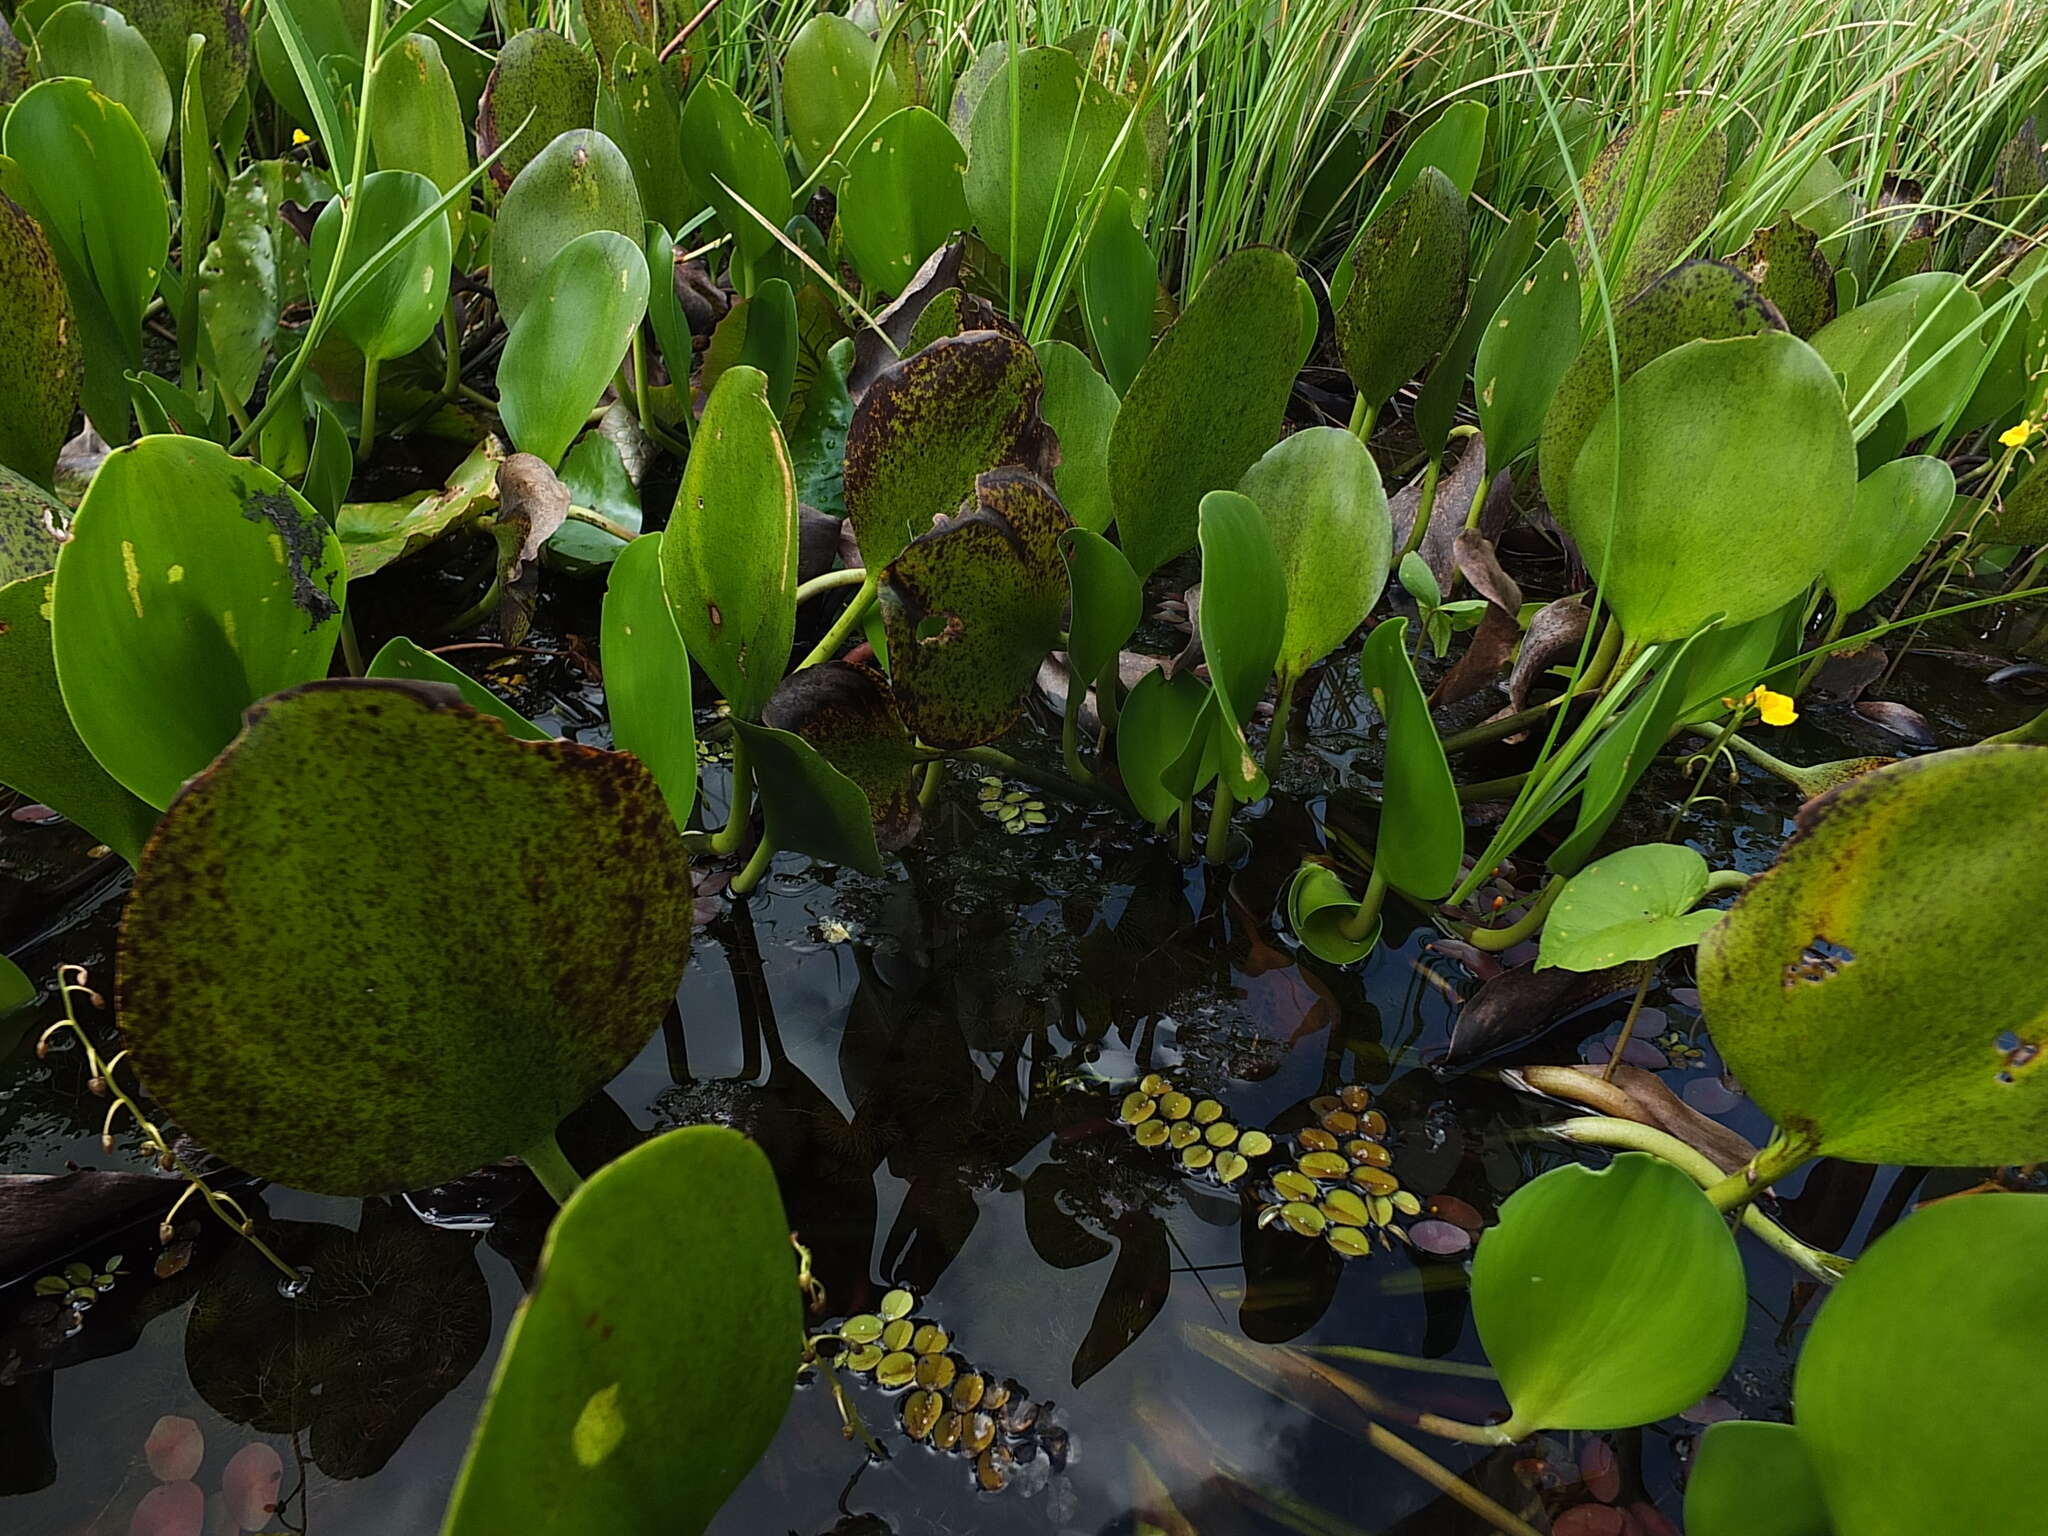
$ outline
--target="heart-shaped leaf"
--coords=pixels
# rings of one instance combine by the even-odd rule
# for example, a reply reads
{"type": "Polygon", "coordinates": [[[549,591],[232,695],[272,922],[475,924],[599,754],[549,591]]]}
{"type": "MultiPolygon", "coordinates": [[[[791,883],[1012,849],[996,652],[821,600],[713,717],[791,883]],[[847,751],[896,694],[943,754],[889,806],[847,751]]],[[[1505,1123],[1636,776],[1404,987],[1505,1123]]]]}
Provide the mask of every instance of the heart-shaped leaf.
{"type": "Polygon", "coordinates": [[[1289,925],[1301,944],[1318,958],[1339,966],[1365,959],[1377,945],[1383,924],[1375,912],[1368,931],[1360,938],[1350,938],[1344,930],[1357,913],[1360,904],[1334,872],[1320,863],[1305,860],[1289,883],[1286,897],[1289,925]]]}
{"type": "Polygon", "coordinates": [[[741,367],[727,371],[706,407],[661,546],[663,585],[683,643],[741,719],[756,719],[788,667],[794,629],[799,519],[792,465],[768,399],[766,378],[756,369],[741,367]]]}
{"type": "Polygon", "coordinates": [[[1630,299],[1686,257],[1715,216],[1726,177],[1729,144],[1725,132],[1709,123],[1704,112],[1670,109],[1648,123],[1631,126],[1598,156],[1581,180],[1580,199],[1590,216],[1590,224],[1574,205],[1567,231],[1582,271],[1592,271],[1591,247],[1597,245],[1608,274],[1608,290],[1618,299],[1630,299]]]}
{"type": "Polygon", "coordinates": [[[1154,668],[1140,679],[1124,702],[1115,735],[1119,770],[1127,792],[1142,816],[1161,829],[1182,807],[1184,802],[1216,776],[1216,737],[1204,727],[1204,715],[1214,701],[1209,687],[1190,672],[1180,671],[1169,677],[1165,668],[1154,668]],[[1193,742],[1196,746],[1196,766],[1191,767],[1185,796],[1173,770],[1193,742]]]}
{"type": "Polygon", "coordinates": [[[1043,470],[1056,447],[1038,413],[1043,380],[1036,356],[1023,341],[985,329],[940,339],[880,373],[861,398],[850,424],[845,454],[844,497],[865,566],[878,571],[931,526],[934,518],[952,513],[973,491],[979,474],[1011,463],[1043,470]]]}
{"type": "Polygon", "coordinates": [[[490,1536],[515,1529],[537,1536],[581,1536],[601,1531],[702,1531],[772,1441],[787,1407],[802,1349],[802,1316],[788,1230],[772,1167],[757,1145],[723,1126],[689,1126],[655,1138],[599,1170],[564,1206],[549,1232],[537,1283],[511,1328],[443,1529],[443,1536],[490,1536]],[[686,1459],[673,1454],[681,1436],[693,1449],[686,1459]]]}
{"type": "Polygon", "coordinates": [[[1736,1420],[1711,1424],[1703,1434],[1686,1487],[1684,1513],[1686,1530],[1693,1536],[1835,1536],[1825,1501],[1802,1436],[1792,1424],[1736,1420]]]}
{"type": "Polygon", "coordinates": [[[875,668],[831,660],[790,674],[763,711],[763,723],[800,737],[828,763],[862,790],[874,824],[874,840],[881,851],[893,851],[907,845],[916,835],[922,820],[914,771],[922,762],[899,711],[887,678],[875,668]]]}
{"type": "Polygon", "coordinates": [[[1249,497],[1234,491],[1212,491],[1202,499],[1199,516],[1203,599],[1199,606],[1198,625],[1215,701],[1218,765],[1223,782],[1241,802],[1261,798],[1267,787],[1264,773],[1247,746],[1244,729],[1270,681],[1282,641],[1288,605],[1286,577],[1263,513],[1249,497]]]}
{"type": "Polygon", "coordinates": [[[1069,589],[1058,541],[1071,522],[1045,483],[1024,468],[992,469],[975,480],[973,503],[929,533],[911,541],[881,574],[879,596],[898,704],[915,735],[928,745],[949,750],[993,741],[1016,721],[1043,658],[1056,641],[1069,589]]]}
{"type": "Polygon", "coordinates": [[[1700,944],[1698,981],[1715,1040],[1753,1098],[1782,1126],[1817,1138],[1821,1152],[1862,1161],[1971,1166],[2033,1161],[2048,1153],[2044,1026],[2037,980],[2048,960],[2048,941],[2033,916],[2048,887],[2033,851],[2048,828],[2048,752],[2022,746],[1983,746],[1925,757],[1863,774],[1805,811],[1803,831],[1700,944]]]}
{"type": "Polygon", "coordinates": [[[1347,640],[1363,624],[1383,590],[1392,552],[1392,528],[1380,474],[1366,446],[1354,435],[1337,428],[1309,428],[1282,439],[1245,473],[1237,488],[1258,505],[1268,524],[1286,583],[1285,621],[1278,661],[1283,689],[1347,640]]]}
{"type": "Polygon", "coordinates": [[[1209,491],[1233,488],[1276,438],[1302,357],[1304,340],[1295,264],[1284,252],[1268,247],[1254,247],[1234,253],[1212,268],[1179,320],[1161,337],[1127,391],[1109,440],[1109,471],[1120,542],[1134,570],[1142,577],[1195,545],[1200,501],[1209,491]]]}
{"type": "Polygon", "coordinates": [[[1570,479],[1580,451],[1618,387],[1648,362],[1689,341],[1755,334],[1779,325],[1747,275],[1719,262],[1691,261],[1667,274],[1614,314],[1612,334],[1597,322],[1551,394],[1542,424],[1538,463],[1545,497],[1554,519],[1570,527],[1570,479]]]}
{"type": "Polygon", "coordinates": [[[416,684],[341,680],[309,684],[263,702],[229,751],[182,792],[150,843],[124,918],[118,987],[121,1027],[152,1097],[214,1153],[262,1176],[330,1194],[364,1195],[436,1184],[537,1144],[636,1054],[671,1003],[690,945],[692,902],[686,859],[652,774],[632,758],[563,742],[520,742],[443,690],[416,684]],[[305,956],[327,956],[328,982],[306,985],[305,956]],[[478,900],[479,856],[503,876],[478,900]],[[391,793],[393,764],[404,764],[405,793],[391,793]]]}
{"type": "MultiPolygon", "coordinates": [[[[400,357],[423,344],[439,323],[450,281],[452,246],[448,222],[437,218],[421,228],[333,317],[333,323],[368,360],[377,361],[400,357]]],[[[342,266],[342,282],[353,276],[372,256],[439,201],[440,189],[424,176],[408,170],[382,170],[363,179],[355,225],[342,266]]],[[[341,198],[328,201],[313,229],[310,266],[315,287],[324,291],[334,269],[344,213],[341,198]]]]}
{"type": "MultiPolygon", "coordinates": [[[[682,125],[684,162],[694,189],[713,206],[745,265],[752,266],[778,248],[774,233],[788,223],[792,212],[791,191],[781,149],[768,127],[758,120],[722,80],[711,76],[696,84],[684,106],[682,125]]],[[[742,283],[742,292],[749,291],[752,283],[742,283]]]]}
{"type": "Polygon", "coordinates": [[[772,849],[793,851],[878,878],[882,872],[873,808],[863,790],[803,738],[789,731],[735,719],[732,726],[747,743],[763,811],[763,840],[772,849]]]}
{"type": "Polygon", "coordinates": [[[1894,460],[1865,477],[1857,487],[1853,521],[1828,562],[1825,578],[1841,613],[1850,615],[1874,599],[1915,560],[1940,531],[1955,507],[1955,475],[1947,462],[1925,455],[1894,460]]]}
{"type": "Polygon", "coordinates": [[[1499,1429],[1504,1439],[1520,1439],[1538,1429],[1585,1430],[1633,1427],[1674,1414],[1710,1391],[1733,1361],[1742,1333],[1748,1303],[1742,1260],[1724,1220],[1695,1183],[1675,1166],[1644,1153],[1629,1152],[1599,1172],[1575,1163],[1553,1169],[1515,1191],[1501,1206],[1499,1225],[1484,1234],[1472,1265],[1471,1304],[1480,1339],[1508,1397],[1512,1418],[1499,1429]]]}
{"type": "Polygon", "coordinates": [[[1638,643],[1684,639],[1717,614],[1733,625],[1770,613],[1806,589],[1820,574],[1854,518],[1857,457],[1843,400],[1830,368],[1810,346],[1780,330],[1724,340],[1690,342],[1644,366],[1623,384],[1581,449],[1572,478],[1572,530],[1627,636],[1638,643]]]}
{"type": "Polygon", "coordinates": [[[1375,410],[1425,367],[1449,339],[1463,311],[1468,259],[1467,198],[1438,168],[1425,165],[1408,188],[1390,202],[1359,233],[1343,261],[1349,279],[1341,296],[1332,291],[1338,339],[1346,368],[1363,399],[1375,410]]]}
{"type": "Polygon", "coordinates": [[[519,140],[491,165],[490,176],[500,189],[509,189],[527,165],[565,133],[592,128],[599,81],[598,67],[593,57],[557,32],[535,28],[516,33],[500,48],[476,114],[476,159],[485,161],[518,132],[519,140]]]}
{"type": "Polygon", "coordinates": [[[944,122],[923,107],[904,107],[849,145],[845,153],[848,169],[841,187],[837,223],[862,282],[881,293],[896,294],[904,290],[925,258],[967,226],[970,218],[964,192],[965,153],[944,122]]]}
{"type": "Polygon", "coordinates": [[[1483,437],[1491,460],[1500,467],[1511,463],[1538,442],[1550,404],[1580,348],[1581,285],[1579,272],[1568,241],[1557,241],[1512,289],[1493,314],[1478,345],[1474,386],[1483,437]]]}
{"type": "Polygon", "coordinates": [[[98,93],[128,108],[155,157],[162,157],[172,123],[172,99],[163,69],[146,39],[117,10],[82,0],[56,8],[36,24],[35,38],[39,67],[46,78],[71,76],[87,80],[98,93]]]}
{"type": "MultiPolygon", "coordinates": [[[[364,675],[373,679],[439,684],[454,688],[470,708],[499,719],[514,738],[533,741],[549,741],[557,738],[525,717],[481,683],[403,636],[388,641],[372,660],[364,675]]],[[[608,686],[607,697],[616,718],[618,712],[614,689],[608,686]]],[[[608,656],[607,684],[611,682],[608,656]]]]}
{"type": "Polygon", "coordinates": [[[635,241],[615,231],[600,228],[572,239],[548,262],[525,313],[512,326],[497,371],[501,416],[516,448],[541,460],[551,468],[559,464],[614,377],[645,314],[649,280],[644,256],[635,241]]]}
{"type": "Polygon", "coordinates": [[[537,150],[506,194],[493,229],[491,274],[498,306],[508,326],[515,326],[540,286],[543,273],[570,242],[592,231],[611,230],[639,243],[644,236],[642,209],[632,171],[616,145],[606,136],[586,127],[563,133],[537,150]]]}
{"type": "Polygon", "coordinates": [[[2039,1491],[2028,1467],[2015,1460],[2005,1439],[2014,1423],[2034,1422],[2048,1406],[2048,1349],[2039,1330],[2015,1323],[2048,1305],[2048,1202],[2023,1195],[1951,1200],[1921,1209],[1876,1241],[1822,1304],[1799,1359],[1795,1384],[1798,1431],[1820,1484],[1834,1529],[1843,1536],[1898,1536],[1933,1530],[2020,1532],[2039,1520],[2039,1491]],[[1914,1455],[1903,1462],[1883,1438],[1903,1405],[1912,1405],[1914,1455]]]}
{"type": "MultiPolygon", "coordinates": [[[[875,138],[878,126],[907,104],[892,68],[882,61],[876,40],[847,17],[831,14],[813,14],[789,43],[783,64],[783,103],[799,167],[836,192],[852,165],[855,151],[875,138]]],[[[914,254],[912,266],[948,237],[949,229],[914,254]]],[[[965,162],[955,140],[952,159],[965,162]]],[[[928,112],[924,115],[940,129],[945,126],[928,112]]],[[[934,194],[941,189],[936,181],[926,184],[934,194]]]]}
{"type": "Polygon", "coordinates": [[[1724,915],[1716,910],[1692,911],[1707,890],[1710,870],[1696,850],[1680,845],[1660,843],[1627,847],[1584,868],[1563,887],[1544,923],[1538,969],[1557,965],[1573,971],[1597,971],[1632,961],[1654,959],[1672,950],[1690,947],[1724,915]]]}
{"type": "Polygon", "coordinates": [[[0,464],[40,484],[51,484],[56,458],[68,434],[83,380],[84,360],[63,273],[54,250],[38,224],[20,205],[0,194],[0,464]]]}
{"type": "Polygon", "coordinates": [[[698,789],[698,761],[691,693],[690,660],[663,589],[661,550],[665,534],[656,532],[632,541],[612,561],[602,612],[602,647],[607,701],[615,746],[640,758],[655,776],[678,829],[687,827],[698,789]]]}
{"type": "Polygon", "coordinates": [[[1386,741],[1382,805],[1374,868],[1395,889],[1420,899],[1433,900],[1447,894],[1456,882],[1464,852],[1464,826],[1455,783],[1406,646],[1407,619],[1384,619],[1370,634],[1359,658],[1360,675],[1385,723],[1386,741]]]}
{"type": "Polygon", "coordinates": [[[203,769],[236,733],[243,709],[267,694],[325,675],[339,633],[343,583],[340,545],[306,502],[269,472],[198,438],[156,436],[110,454],[98,471],[58,561],[52,621],[55,662],[65,701],[79,735],[107,771],[145,802],[165,808],[185,780],[203,769]]]}

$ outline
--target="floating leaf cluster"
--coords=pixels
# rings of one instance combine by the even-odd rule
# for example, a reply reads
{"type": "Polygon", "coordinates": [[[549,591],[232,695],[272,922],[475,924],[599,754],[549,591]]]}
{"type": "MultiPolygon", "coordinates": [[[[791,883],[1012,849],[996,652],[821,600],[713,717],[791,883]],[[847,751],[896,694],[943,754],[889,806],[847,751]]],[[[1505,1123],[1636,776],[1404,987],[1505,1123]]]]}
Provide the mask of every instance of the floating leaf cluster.
{"type": "Polygon", "coordinates": [[[1369,1256],[1375,1236],[1384,1250],[1409,1239],[1396,1218],[1420,1216],[1423,1206],[1418,1196],[1403,1187],[1391,1168],[1392,1154],[1386,1143],[1390,1125],[1384,1113],[1373,1107],[1370,1091],[1359,1084],[1345,1084],[1334,1094],[1318,1096],[1309,1104],[1319,1121],[1293,1135],[1293,1165],[1274,1171],[1260,1191],[1265,1201],[1257,1218],[1261,1227],[1279,1226],[1304,1237],[1319,1237],[1347,1259],[1369,1256]]]}
{"type": "Polygon", "coordinates": [[[1178,1088],[1165,1075],[1155,1072],[1147,1074],[1123,1099],[1117,1116],[1141,1147],[1164,1148],[1174,1156],[1183,1173],[1225,1186],[1235,1186],[1251,1169],[1253,1161],[1269,1156],[1276,1143],[1266,1131],[1243,1129],[1226,1117],[1224,1104],[1213,1098],[1196,1098],[1178,1088]]]}
{"type": "Polygon", "coordinates": [[[1052,822],[1044,801],[1019,788],[1010,787],[999,777],[987,776],[980,779],[977,791],[977,803],[983,815],[997,822],[1007,834],[1016,835],[1044,829],[1052,822]]]}

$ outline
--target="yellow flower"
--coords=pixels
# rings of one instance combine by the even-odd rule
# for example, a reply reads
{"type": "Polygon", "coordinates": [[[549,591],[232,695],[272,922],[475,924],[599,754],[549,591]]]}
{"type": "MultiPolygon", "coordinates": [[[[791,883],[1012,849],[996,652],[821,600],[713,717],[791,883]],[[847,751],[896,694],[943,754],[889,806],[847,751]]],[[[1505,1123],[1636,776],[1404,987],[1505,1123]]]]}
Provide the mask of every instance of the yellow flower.
{"type": "Polygon", "coordinates": [[[1791,725],[1798,717],[1795,701],[1790,697],[1760,686],[1751,691],[1742,702],[1746,705],[1754,705],[1762,722],[1773,727],[1781,727],[1791,725]]]}
{"type": "Polygon", "coordinates": [[[2026,418],[2002,434],[1999,439],[2002,446],[2009,448],[2021,448],[2027,445],[2037,429],[2036,423],[2026,418]]]}
{"type": "Polygon", "coordinates": [[[310,136],[301,129],[293,129],[291,141],[294,147],[302,147],[312,142],[310,136]]]}

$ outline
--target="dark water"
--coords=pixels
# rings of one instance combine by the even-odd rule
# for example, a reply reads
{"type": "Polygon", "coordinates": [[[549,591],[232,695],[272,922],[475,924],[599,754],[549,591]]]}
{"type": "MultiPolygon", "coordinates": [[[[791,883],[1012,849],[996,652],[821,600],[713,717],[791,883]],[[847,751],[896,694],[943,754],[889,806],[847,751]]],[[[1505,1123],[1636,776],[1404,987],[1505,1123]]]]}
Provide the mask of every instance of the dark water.
{"type": "MultiPolygon", "coordinates": [[[[714,1526],[719,1535],[1137,1532],[1164,1495],[1201,1532],[1458,1533],[1487,1528],[1363,1445],[1359,1421],[1333,1399],[1289,1403],[1242,1378],[1200,1346],[1206,1330],[1268,1342],[1361,1347],[1442,1362],[1481,1362],[1464,1292],[1466,1259],[1397,1251],[1347,1263],[1317,1243],[1255,1229],[1252,1203],[1184,1179],[1115,1124],[1116,1082],[1153,1069],[1223,1101],[1241,1126],[1297,1127],[1308,1100],[1345,1082],[1367,1085],[1391,1120],[1395,1173],[1425,1200],[1448,1195],[1489,1216],[1504,1195],[1571,1152],[1532,1133],[1559,1111],[1514,1094],[1484,1073],[1432,1069],[1474,980],[1408,912],[1390,910],[1388,944],[1352,973],[1297,963],[1272,906],[1321,815],[1366,827],[1374,726],[1335,672],[1312,712],[1321,745],[1253,825],[1248,859],[1228,878],[1043,795],[1050,826],[1011,836],[979,809],[973,775],[954,778],[918,844],[879,881],[785,857],[749,906],[714,903],[670,1021],[565,1134],[587,1167],[652,1131],[707,1118],[740,1125],[767,1147],[836,1316],[874,1306],[886,1286],[908,1285],[978,1370],[1017,1382],[1070,1437],[1071,1457],[996,1495],[975,1492],[967,1462],[907,1443],[886,1393],[857,1385],[853,1398],[892,1455],[872,1464],[819,1384],[798,1390],[778,1442],[714,1526]]],[[[316,1273],[306,1299],[283,1301],[263,1266],[194,1205],[180,1216],[179,1271],[159,1279],[155,1211],[0,1284],[0,1528],[16,1536],[119,1536],[152,1483],[143,1445],[161,1415],[196,1419],[206,1440],[197,1482],[211,1493],[236,1450],[261,1441],[283,1458],[287,1505],[269,1527],[335,1536],[431,1536],[551,1209],[520,1168],[391,1201],[350,1202],[253,1187],[243,1195],[283,1253],[316,1273]],[[118,1252],[123,1268],[75,1329],[33,1281],[74,1256],[98,1268],[118,1252]]],[[[1607,1436],[1561,1436],[1500,1454],[1410,1437],[1517,1508],[1540,1486],[1553,1513],[1589,1498],[1580,1469],[1616,1465],[1598,1484],[1649,1536],[1676,1513],[1690,1439],[1714,1415],[1781,1417],[1814,1288],[1785,1262],[1747,1241],[1754,1310],[1740,1360],[1718,1393],[1686,1418],[1607,1436]]],[[[91,860],[72,828],[10,823],[0,833],[0,943],[39,980],[70,960],[108,984],[123,872],[91,860]]],[[[137,1167],[130,1134],[105,1154],[75,1056],[33,1057],[48,1001],[0,1064],[0,1166],[11,1173],[137,1167]]],[[[1682,964],[1655,989],[1630,1059],[1659,1067],[1667,1086],[1756,1140],[1765,1120],[1723,1080],[1682,964]]],[[[1933,1186],[1915,1172],[1820,1165],[1785,1202],[1784,1220],[1807,1240],[1851,1251],[1933,1186]]],[[[1718,865],[1761,868],[1790,832],[1793,792],[1748,769],[1679,828],[1718,865]]],[[[2038,705],[1985,691],[1977,661],[1917,658],[1887,695],[1920,708],[1946,745],[2016,722],[2038,705]]],[[[1485,1378],[1333,1361],[1403,1407],[1476,1421],[1502,1406],[1485,1378]]],[[[502,665],[497,680],[569,733],[602,742],[598,708],[571,659],[554,655],[502,665]]],[[[1845,712],[1821,710],[1769,744],[1799,762],[1899,748],[1845,712]]],[[[1610,998],[1520,1050],[1513,1060],[1597,1060],[1625,1008],[1610,998]]],[[[1685,781],[1660,767],[1637,798],[1629,839],[1662,836],[1685,781]]]]}

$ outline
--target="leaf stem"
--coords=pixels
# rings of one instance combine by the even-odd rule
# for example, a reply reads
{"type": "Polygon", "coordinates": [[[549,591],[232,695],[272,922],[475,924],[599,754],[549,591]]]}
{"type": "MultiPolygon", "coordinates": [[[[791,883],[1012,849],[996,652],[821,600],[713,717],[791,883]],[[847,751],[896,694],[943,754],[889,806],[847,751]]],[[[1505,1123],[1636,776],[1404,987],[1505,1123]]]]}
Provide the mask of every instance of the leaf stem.
{"type": "Polygon", "coordinates": [[[1526,940],[1537,932],[1566,883],[1563,876],[1553,875],[1516,922],[1504,928],[1495,929],[1474,925],[1461,933],[1461,937],[1476,948],[1493,953],[1503,952],[1526,940]]]}
{"type": "Polygon", "coordinates": [[[1611,1082],[1615,1072],[1631,1039],[1651,983],[1657,973],[1657,966],[1652,964],[1645,967],[1643,976],[1634,993],[1619,1036],[1602,1071],[1601,1078],[1602,1082],[1611,1082]]]}
{"type": "Polygon", "coordinates": [[[560,1207],[583,1185],[583,1180],[562,1151],[555,1133],[550,1132],[537,1143],[520,1154],[522,1160],[560,1207]]]}
{"type": "Polygon", "coordinates": [[[1707,1189],[1708,1197],[1718,1210],[1729,1211],[1744,1207],[1760,1193],[1801,1167],[1818,1153],[1818,1139],[1810,1134],[1789,1135],[1782,1130],[1745,1166],[1724,1177],[1707,1189]]]}
{"type": "Polygon", "coordinates": [[[803,670],[834,657],[850,635],[858,628],[875,598],[879,579],[878,573],[864,569],[859,589],[826,634],[798,666],[795,670],[803,670]]]}
{"type": "Polygon", "coordinates": [[[1224,864],[1228,851],[1229,833],[1235,798],[1229,786],[1219,777],[1214,789],[1204,851],[1205,861],[1212,864],[1224,864]]]}
{"type": "Polygon", "coordinates": [[[1415,515],[1401,549],[1394,555],[1393,564],[1397,568],[1408,555],[1417,551],[1426,536],[1437,496],[1442,466],[1441,456],[1432,454],[1424,473],[1424,480],[1415,515]]]}
{"type": "Polygon", "coordinates": [[[728,888],[735,896],[746,896],[755,888],[771,867],[777,849],[771,840],[764,836],[757,845],[748,862],[730,884],[728,888]]]}
{"type": "Polygon", "coordinates": [[[1293,708],[1296,678],[1288,668],[1284,666],[1279,673],[1275,708],[1269,727],[1263,761],[1264,770],[1269,779],[1276,778],[1284,761],[1288,729],[1293,708]]]}
{"type": "Polygon", "coordinates": [[[1062,754],[1068,772],[1077,783],[1092,786],[1096,777],[1081,759],[1079,743],[1079,719],[1082,700],[1087,686],[1072,670],[1070,655],[1067,671],[1066,695],[1063,703],[1061,736],[1062,754]]]}
{"type": "Polygon", "coordinates": [[[362,381],[361,415],[356,458],[359,464],[367,462],[375,439],[377,396],[380,362],[376,357],[366,355],[362,381]]]}
{"type": "Polygon", "coordinates": [[[623,543],[629,543],[638,538],[641,534],[610,518],[592,509],[571,504],[566,511],[567,519],[581,522],[594,527],[623,543]]]}
{"type": "Polygon", "coordinates": [[[825,592],[862,584],[866,581],[868,573],[860,566],[829,571],[802,583],[796,588],[794,601],[799,605],[813,597],[825,592]]]}
{"type": "Polygon", "coordinates": [[[752,803],[752,775],[745,735],[734,731],[727,824],[711,840],[712,851],[717,856],[726,857],[737,851],[749,826],[752,803]]]}
{"type": "Polygon", "coordinates": [[[1379,923],[1388,884],[1381,864],[1375,863],[1370,872],[1367,888],[1356,909],[1341,925],[1340,932],[1344,938],[1354,943],[1363,942],[1379,923]]]}

